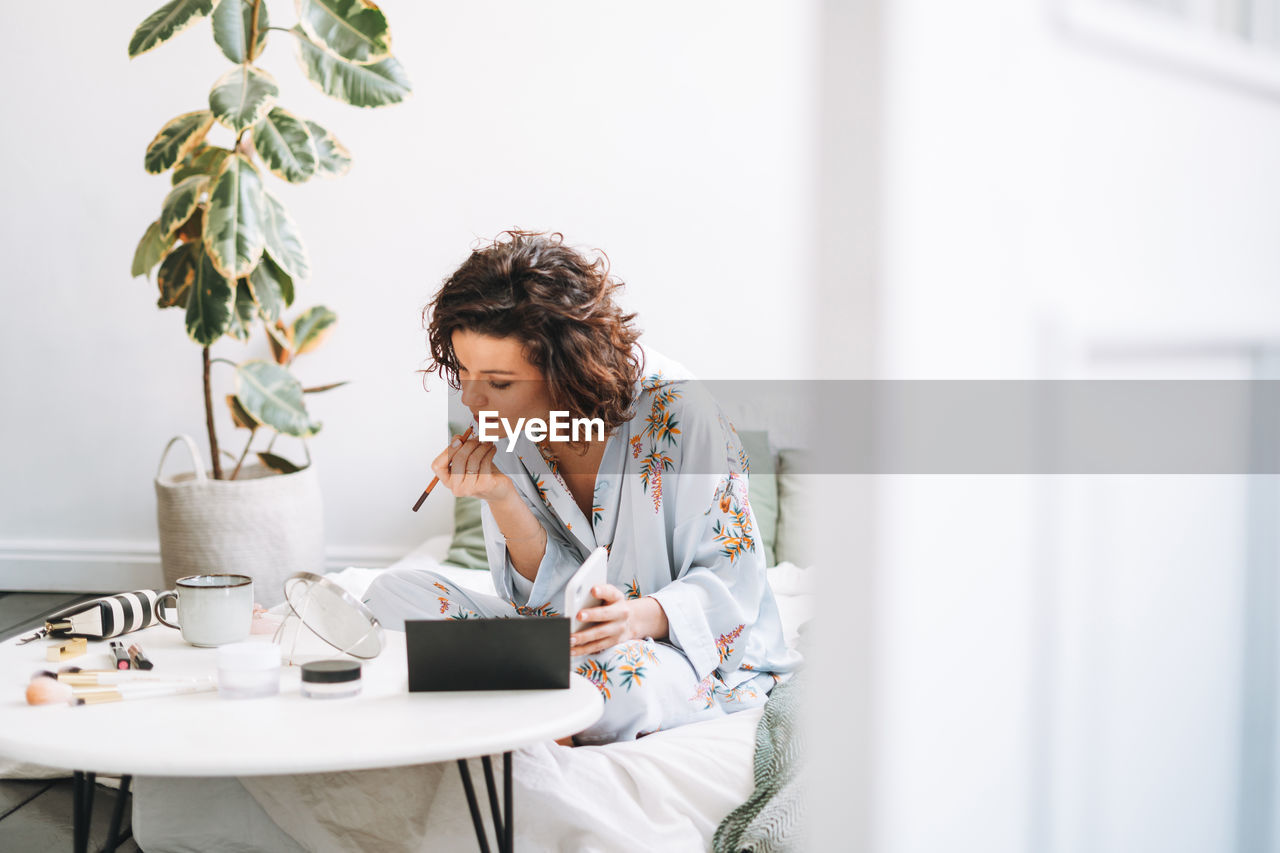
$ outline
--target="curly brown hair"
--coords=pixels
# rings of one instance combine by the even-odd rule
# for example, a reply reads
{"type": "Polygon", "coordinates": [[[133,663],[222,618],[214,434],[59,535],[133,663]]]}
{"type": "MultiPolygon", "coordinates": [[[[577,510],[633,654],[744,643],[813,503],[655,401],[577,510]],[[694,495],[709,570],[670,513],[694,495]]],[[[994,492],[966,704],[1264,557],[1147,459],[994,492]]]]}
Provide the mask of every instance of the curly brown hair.
{"type": "Polygon", "coordinates": [[[504,232],[488,245],[476,249],[448,279],[423,311],[432,361],[426,372],[438,374],[457,390],[459,364],[452,345],[453,332],[463,330],[499,338],[513,337],[522,342],[527,360],[542,373],[554,405],[576,417],[601,418],[608,433],[631,418],[635,385],[642,367],[633,345],[641,333],[632,324],[636,314],[622,312],[612,297],[624,284],[610,275],[609,259],[601,251],[594,260],[563,244],[563,234],[513,230],[504,232]]]}

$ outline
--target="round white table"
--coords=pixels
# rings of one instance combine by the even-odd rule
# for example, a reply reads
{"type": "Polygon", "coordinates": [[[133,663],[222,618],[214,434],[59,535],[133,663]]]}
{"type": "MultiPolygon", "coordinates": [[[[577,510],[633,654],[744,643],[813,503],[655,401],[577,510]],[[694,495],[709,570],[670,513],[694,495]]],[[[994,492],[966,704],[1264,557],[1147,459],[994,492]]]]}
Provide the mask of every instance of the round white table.
{"type": "MultiPolygon", "coordinates": [[[[310,699],[300,695],[300,668],[283,666],[279,696],[241,700],[224,699],[215,692],[75,707],[63,705],[28,706],[23,695],[33,672],[69,665],[90,669],[113,669],[108,643],[89,641],[88,654],[57,664],[45,662],[45,649],[56,642],[46,638],[20,646],[18,637],[0,645],[0,756],[73,771],[76,781],[75,813],[77,850],[86,845],[95,774],[122,775],[121,805],[131,776],[239,776],[295,774],[383,768],[457,759],[482,851],[489,849],[465,758],[483,755],[487,787],[500,850],[511,850],[511,751],[520,747],[577,733],[598,719],[604,706],[598,690],[582,677],[572,674],[569,689],[409,693],[404,633],[386,630],[384,650],[375,660],[363,662],[362,694],[348,699],[310,699]],[[500,811],[489,755],[504,755],[504,806],[500,811]]],[[[153,675],[216,676],[216,650],[187,646],[176,630],[158,626],[120,637],[126,645],[137,643],[154,663],[153,675]]],[[[335,651],[304,630],[295,650],[295,661],[339,657],[335,651]]],[[[114,818],[109,844],[115,844],[120,816],[114,818]]],[[[254,635],[251,639],[269,643],[271,635],[254,635]]]]}

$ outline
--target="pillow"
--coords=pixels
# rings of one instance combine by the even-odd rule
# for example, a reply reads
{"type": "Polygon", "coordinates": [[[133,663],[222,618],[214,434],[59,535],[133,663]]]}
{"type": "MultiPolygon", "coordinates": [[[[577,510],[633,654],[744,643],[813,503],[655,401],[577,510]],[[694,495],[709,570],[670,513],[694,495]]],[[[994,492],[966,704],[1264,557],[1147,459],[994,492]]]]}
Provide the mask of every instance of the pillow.
{"type": "Polygon", "coordinates": [[[488,562],[484,542],[480,510],[481,506],[479,499],[472,497],[460,497],[454,499],[454,532],[444,563],[470,569],[488,569],[488,562]]]}
{"type": "MultiPolygon", "coordinates": [[[[775,547],[779,518],[779,495],[775,461],[769,449],[767,432],[744,430],[738,433],[749,461],[748,495],[761,535],[767,567],[775,565],[775,547]]],[[[481,519],[479,499],[467,497],[454,499],[454,532],[444,563],[470,569],[488,569],[481,519]]],[[[465,426],[459,429],[456,424],[450,424],[451,435],[465,431],[465,426]]]]}
{"type": "MultiPolygon", "coordinates": [[[[479,499],[471,497],[454,498],[454,532],[443,563],[470,569],[488,569],[488,562],[485,548],[480,510],[481,504],[479,499]]],[[[464,423],[449,422],[449,441],[454,436],[465,432],[468,424],[464,423]]]]}
{"type": "Polygon", "coordinates": [[[778,523],[779,499],[776,463],[769,447],[768,436],[766,431],[739,430],[738,435],[749,460],[748,483],[748,497],[763,541],[766,566],[775,566],[775,552],[778,523]]]}
{"type": "Polygon", "coordinates": [[[778,519],[777,524],[776,553],[779,562],[789,562],[801,567],[815,566],[816,549],[813,539],[812,526],[815,520],[816,500],[814,475],[799,472],[813,470],[812,466],[803,464],[808,452],[801,449],[782,449],[779,454],[777,466],[778,519]]]}

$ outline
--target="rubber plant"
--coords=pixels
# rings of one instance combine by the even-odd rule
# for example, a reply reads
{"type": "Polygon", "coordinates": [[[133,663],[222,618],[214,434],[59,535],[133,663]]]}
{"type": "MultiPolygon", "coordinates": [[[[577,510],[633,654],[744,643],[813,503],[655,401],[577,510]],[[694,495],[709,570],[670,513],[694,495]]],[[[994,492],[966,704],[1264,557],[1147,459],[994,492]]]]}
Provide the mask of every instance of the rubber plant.
{"type": "MultiPolygon", "coordinates": [[[[290,28],[271,26],[266,0],[172,0],[140,23],[128,44],[131,59],[153,50],[208,17],[215,45],[234,66],[212,84],[205,108],[183,113],[166,122],[145,150],[144,167],[152,175],[172,170],[171,188],[135,250],[132,276],[149,276],[157,268],[158,308],[183,308],[187,335],[203,348],[204,407],[215,479],[224,479],[214,422],[211,365],[222,361],[235,369],[235,393],[226,396],[233,423],[250,434],[230,478],[235,479],[259,429],[290,435],[305,439],[321,429],[308,415],[304,396],[338,387],[342,382],[305,389],[289,370],[296,358],[317,348],[337,320],[334,313],[323,306],[312,307],[287,324],[283,314],[294,303],[295,283],[311,276],[310,261],[296,223],[268,188],[264,172],[290,183],[302,183],[316,176],[339,177],[350,169],[350,152],[326,129],[279,106],[276,80],[258,64],[274,33],[290,38],[305,76],[326,95],[357,107],[378,107],[401,102],[412,90],[403,68],[391,54],[391,37],[384,14],[368,0],[294,0],[298,23],[290,28]],[[257,322],[266,330],[274,360],[253,359],[238,363],[210,356],[210,347],[225,336],[247,343],[257,322]],[[225,146],[210,141],[215,131],[230,138],[225,146]]],[[[267,467],[286,473],[300,468],[268,451],[257,455],[267,467]]]]}

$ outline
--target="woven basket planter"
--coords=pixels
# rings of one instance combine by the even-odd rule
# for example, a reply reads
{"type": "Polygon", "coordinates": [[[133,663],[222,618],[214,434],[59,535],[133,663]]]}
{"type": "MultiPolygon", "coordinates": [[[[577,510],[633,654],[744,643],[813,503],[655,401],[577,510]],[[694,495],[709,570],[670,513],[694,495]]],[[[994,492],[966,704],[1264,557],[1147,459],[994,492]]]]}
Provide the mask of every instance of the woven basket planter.
{"type": "Polygon", "coordinates": [[[283,601],[282,581],[298,571],[324,573],[323,509],[319,484],[313,464],[292,474],[281,474],[259,465],[244,466],[235,481],[211,479],[203,469],[195,442],[185,435],[172,438],[162,455],[155,482],[158,528],[162,567],[166,585],[171,588],[179,577],[197,574],[234,573],[250,575],[254,580],[255,600],[268,608],[283,601]],[[189,447],[195,470],[174,475],[161,475],[168,452],[180,440],[189,447]]]}

